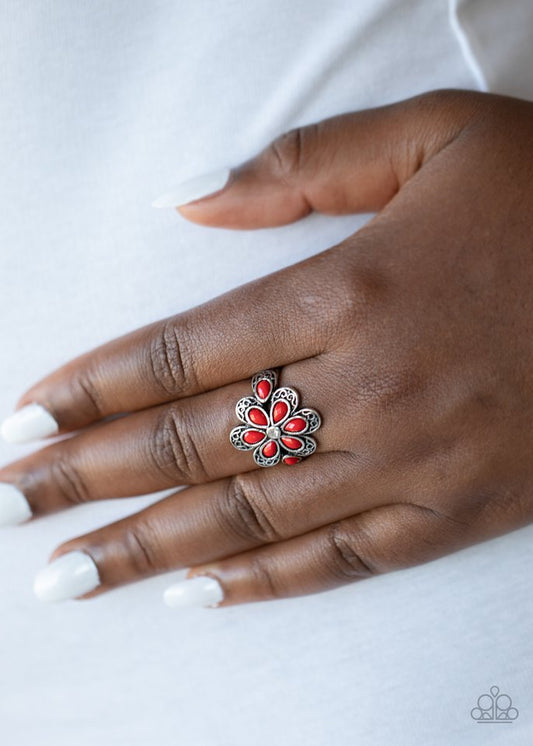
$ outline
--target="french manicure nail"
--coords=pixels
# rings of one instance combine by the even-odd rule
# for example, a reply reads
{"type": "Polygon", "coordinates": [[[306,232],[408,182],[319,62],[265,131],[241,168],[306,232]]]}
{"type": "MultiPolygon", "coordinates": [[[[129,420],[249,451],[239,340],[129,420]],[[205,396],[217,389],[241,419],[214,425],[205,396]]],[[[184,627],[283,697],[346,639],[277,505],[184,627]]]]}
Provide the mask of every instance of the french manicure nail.
{"type": "Polygon", "coordinates": [[[172,608],[191,607],[210,607],[218,605],[224,599],[224,594],[221,586],[217,580],[208,576],[198,576],[182,581],[168,587],[164,593],[164,601],[166,605],[172,608]]]}
{"type": "Polygon", "coordinates": [[[56,434],[58,431],[58,424],[52,416],[45,408],[38,404],[32,403],[15,412],[4,420],[1,426],[1,432],[3,439],[9,443],[23,443],[35,440],[56,434]]]}
{"type": "Polygon", "coordinates": [[[45,602],[56,602],[76,598],[83,595],[96,588],[100,583],[99,575],[97,567],[93,560],[86,553],[79,551],[72,551],[61,556],[39,571],[34,579],[34,592],[38,599],[45,602]]]}
{"type": "Polygon", "coordinates": [[[213,194],[221,189],[227,184],[231,171],[228,167],[187,181],[180,184],[170,191],[162,195],[152,202],[152,206],[158,208],[173,208],[185,205],[191,202],[213,194]]]}
{"type": "Polygon", "coordinates": [[[22,492],[13,485],[6,483],[0,483],[0,526],[10,526],[19,524],[29,519],[32,515],[32,511],[26,498],[22,492]]]}

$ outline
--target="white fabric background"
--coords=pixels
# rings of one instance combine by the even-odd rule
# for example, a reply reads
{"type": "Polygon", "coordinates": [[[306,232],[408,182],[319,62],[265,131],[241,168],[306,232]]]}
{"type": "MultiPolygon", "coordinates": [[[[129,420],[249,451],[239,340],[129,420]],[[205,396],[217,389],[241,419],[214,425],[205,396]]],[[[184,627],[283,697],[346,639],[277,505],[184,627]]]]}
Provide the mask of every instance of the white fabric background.
{"type": "MultiPolygon", "coordinates": [[[[475,88],[481,79],[464,58],[482,2],[466,3],[451,17],[445,0],[329,0],[226,0],[140,1],[1,0],[0,5],[0,337],[0,413],[8,414],[24,387],[71,357],[118,334],[201,302],[225,290],[318,251],[348,235],[363,219],[313,217],[288,228],[248,233],[207,230],[187,224],[172,212],[154,211],[149,202],[178,181],[246,158],[287,128],[348,110],[376,105],[442,86],[475,88]]],[[[171,611],[161,604],[161,592],[173,575],[143,582],[86,603],[45,606],[33,599],[32,576],[59,542],[132,512],[153,500],[154,496],[80,507],[0,534],[0,739],[16,746],[127,745],[240,746],[349,744],[368,746],[530,744],[533,729],[530,565],[533,560],[533,529],[529,528],[425,566],[316,596],[219,610],[171,611]],[[509,693],[522,713],[513,726],[479,726],[468,715],[478,696],[494,683],[509,693]]],[[[29,450],[1,445],[0,459],[8,461],[29,450]]],[[[483,33],[469,53],[483,57],[483,33]]]]}

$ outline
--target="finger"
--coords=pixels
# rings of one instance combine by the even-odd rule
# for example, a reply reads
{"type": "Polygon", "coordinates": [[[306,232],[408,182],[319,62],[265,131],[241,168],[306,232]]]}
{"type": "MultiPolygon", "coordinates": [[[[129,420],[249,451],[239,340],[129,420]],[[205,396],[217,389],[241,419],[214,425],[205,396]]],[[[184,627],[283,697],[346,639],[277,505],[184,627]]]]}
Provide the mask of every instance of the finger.
{"type": "MultiPolygon", "coordinates": [[[[5,438],[15,443],[73,430],[117,413],[133,411],[197,393],[253,375],[259,369],[295,361],[321,352],[334,329],[347,267],[334,262],[333,253],[328,256],[328,266],[317,271],[321,256],[250,284],[184,314],[148,326],[76,359],[32,387],[19,402],[20,411],[3,423],[2,432],[5,438]],[[316,298],[320,298],[323,324],[315,324],[316,298]],[[292,332],[296,321],[299,334],[292,332]]],[[[277,225],[295,220],[313,209],[333,214],[380,208],[419,167],[453,139],[485,99],[455,92],[439,93],[415,98],[392,106],[341,116],[295,131],[277,141],[261,155],[232,174],[227,186],[214,197],[180,208],[187,217],[206,224],[245,228],[277,225]]]]}
{"type": "Polygon", "coordinates": [[[227,606],[240,603],[278,599],[321,592],[387,572],[402,569],[432,560],[472,542],[471,534],[465,529],[459,530],[454,522],[435,512],[415,505],[403,504],[383,506],[336,522],[300,536],[245,552],[236,556],[190,568],[186,579],[167,588],[164,601],[170,606],[227,606]]]}
{"type": "MultiPolygon", "coordinates": [[[[367,509],[380,502],[380,496],[363,488],[368,477],[361,475],[357,479],[357,470],[350,456],[342,453],[316,454],[293,469],[278,468],[254,471],[209,484],[193,486],[167,498],[130,517],[68,542],[57,549],[52,557],[63,559],[63,555],[80,552],[92,559],[99,577],[98,592],[154,574],[231,556],[262,544],[280,541],[351,514],[355,505],[367,509]]],[[[60,581],[55,580],[57,563],[53,562],[40,574],[40,596],[45,600],[56,600],[95,590],[74,585],[78,574],[68,568],[60,581]]]]}
{"type": "MultiPolygon", "coordinates": [[[[0,469],[0,491],[6,484],[18,489],[27,501],[34,516],[96,500],[146,494],[180,485],[207,482],[255,469],[258,465],[256,449],[266,448],[270,442],[265,425],[241,425],[235,414],[236,404],[243,399],[248,405],[241,413],[242,421],[248,422],[247,412],[269,413],[274,404],[268,400],[261,410],[253,404],[252,389],[248,381],[223,387],[207,393],[126,416],[87,430],[72,438],[61,441],[0,469]],[[230,432],[237,426],[245,439],[239,441],[239,451],[230,441],[230,432]],[[246,440],[246,434],[253,436],[249,446],[246,440]]],[[[315,382],[321,378],[317,361],[307,361],[285,369],[283,378],[308,394],[322,409],[327,418],[328,407],[332,406],[331,398],[320,399],[320,387],[315,382]]],[[[316,423],[311,421],[306,435],[296,439],[289,433],[291,444],[315,447],[318,440],[321,451],[337,448],[337,429],[327,425],[315,441],[316,423]]],[[[280,428],[281,435],[286,423],[307,421],[310,409],[302,406],[305,402],[292,404],[280,428]]]]}
{"type": "MultiPolygon", "coordinates": [[[[282,225],[300,219],[312,211],[333,215],[380,210],[410,177],[460,133],[471,118],[475,110],[486,101],[482,93],[476,98],[458,91],[442,91],[420,96],[392,105],[334,117],[315,124],[294,129],[278,138],[256,157],[233,171],[225,186],[215,193],[185,204],[172,200],[172,195],[168,195],[164,204],[178,206],[181,214],[189,220],[205,225],[245,229],[282,225]]],[[[176,192],[176,199],[182,199],[189,190],[183,186],[176,192]]]]}
{"type": "Polygon", "coordinates": [[[135,411],[204,392],[251,376],[261,369],[281,366],[320,354],[339,327],[340,301],[346,281],[346,267],[333,252],[325,267],[320,255],[241,287],[202,306],[143,328],[107,344],[70,362],[32,387],[19,402],[20,410],[5,421],[2,430],[4,437],[12,442],[21,442],[50,434],[72,431],[115,414],[135,411]]]}
{"type": "MultiPolygon", "coordinates": [[[[20,411],[3,423],[2,432],[6,439],[17,442],[73,430],[117,413],[133,411],[197,393],[251,376],[256,370],[312,356],[323,350],[338,326],[347,271],[346,263],[334,262],[335,252],[329,252],[326,268],[320,256],[240,288],[198,308],[144,328],[74,360],[30,389],[19,402],[20,411]],[[322,324],[316,325],[317,298],[320,304],[322,324]]],[[[487,98],[455,92],[442,92],[420,97],[388,107],[338,117],[288,135],[230,178],[228,186],[212,198],[189,205],[183,214],[205,224],[250,228],[287,223],[314,209],[333,214],[380,208],[419,167],[459,134],[487,98]]]]}

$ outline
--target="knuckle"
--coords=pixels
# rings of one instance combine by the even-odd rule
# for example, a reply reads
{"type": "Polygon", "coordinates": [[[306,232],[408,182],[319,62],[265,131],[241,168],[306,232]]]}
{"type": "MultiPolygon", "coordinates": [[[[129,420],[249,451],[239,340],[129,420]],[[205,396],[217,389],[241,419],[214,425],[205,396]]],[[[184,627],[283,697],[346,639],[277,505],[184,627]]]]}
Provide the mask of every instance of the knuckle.
{"type": "Polygon", "coordinates": [[[151,533],[141,526],[136,524],[133,524],[128,526],[124,534],[123,540],[129,562],[135,575],[140,576],[150,575],[154,574],[160,570],[157,560],[155,555],[154,538],[151,533]]]}
{"type": "Polygon", "coordinates": [[[295,295],[295,300],[304,314],[320,314],[322,333],[337,345],[358,341],[361,332],[379,325],[378,332],[384,327],[383,320],[389,312],[393,279],[382,258],[376,255],[375,244],[372,248],[366,245],[372,243],[369,238],[352,237],[330,250],[331,254],[312,258],[312,267],[317,271],[310,274],[302,288],[303,292],[295,295]]]}
{"type": "Polygon", "coordinates": [[[361,254],[358,258],[352,271],[346,274],[346,281],[348,285],[345,292],[350,301],[348,309],[353,313],[364,318],[368,309],[374,309],[379,306],[385,306],[390,299],[390,295],[392,288],[392,277],[380,257],[371,256],[367,258],[362,255],[366,249],[367,242],[373,243],[374,239],[369,235],[357,243],[358,250],[361,254]]]}
{"type": "Polygon", "coordinates": [[[244,475],[236,475],[227,481],[223,499],[218,502],[219,518],[225,529],[234,535],[257,544],[264,544],[278,541],[282,538],[263,508],[261,504],[267,504],[266,496],[256,481],[244,475]]]}
{"type": "Polygon", "coordinates": [[[413,98],[412,103],[419,108],[427,111],[436,118],[449,111],[456,114],[467,113],[481,114],[483,112],[490,111],[493,106],[492,99],[476,92],[454,89],[443,88],[424,92],[413,98]]]}
{"type": "Polygon", "coordinates": [[[88,502],[90,498],[89,491],[81,472],[67,456],[63,454],[56,458],[50,465],[50,475],[52,483],[58,495],[66,504],[77,505],[88,502]]]}
{"type": "Polygon", "coordinates": [[[203,482],[208,478],[207,471],[197,446],[193,426],[186,421],[183,409],[169,408],[161,417],[157,423],[151,439],[150,450],[151,457],[158,473],[166,477],[172,482],[178,481],[191,482],[203,482]]]}
{"type": "Polygon", "coordinates": [[[273,169],[277,177],[284,182],[290,182],[300,173],[304,157],[304,128],[295,128],[282,135],[272,142],[269,148],[268,153],[272,160],[273,169]]]}
{"type": "Polygon", "coordinates": [[[173,396],[186,391],[194,390],[196,386],[196,380],[190,352],[189,336],[185,325],[176,323],[172,318],[163,323],[161,328],[151,341],[149,352],[149,362],[152,378],[165,395],[173,396]]]}
{"type": "Polygon", "coordinates": [[[91,368],[86,368],[77,372],[71,383],[73,398],[76,402],[76,409],[84,414],[89,419],[101,419],[104,415],[104,408],[97,380],[97,375],[91,368]]]}
{"type": "Polygon", "coordinates": [[[362,547],[358,543],[353,534],[347,532],[339,522],[331,526],[327,536],[328,549],[331,560],[331,569],[335,577],[350,581],[372,577],[380,573],[375,566],[366,553],[363,555],[362,547]]]}
{"type": "Polygon", "coordinates": [[[261,557],[255,557],[250,561],[249,570],[254,589],[259,589],[260,595],[262,600],[273,600],[281,597],[282,595],[267,564],[263,561],[261,557]]]}
{"type": "Polygon", "coordinates": [[[466,495],[461,495],[462,499],[456,509],[464,514],[478,525],[497,525],[501,527],[508,526],[521,526],[530,522],[531,508],[531,503],[526,486],[518,484],[504,485],[497,483],[488,486],[484,485],[466,491],[466,495]]]}
{"type": "Polygon", "coordinates": [[[379,321],[383,315],[387,314],[394,289],[393,278],[379,256],[365,256],[367,243],[372,243],[372,238],[368,235],[348,238],[345,243],[347,248],[356,249],[348,265],[341,266],[336,276],[334,307],[338,327],[344,331],[344,336],[349,339],[365,328],[369,328],[379,321]]]}
{"type": "Polygon", "coordinates": [[[378,260],[372,260],[374,261],[359,265],[350,277],[350,290],[351,300],[350,309],[356,308],[358,313],[367,308],[373,308],[384,302],[388,295],[388,291],[390,287],[390,281],[383,266],[379,266],[378,260]]]}

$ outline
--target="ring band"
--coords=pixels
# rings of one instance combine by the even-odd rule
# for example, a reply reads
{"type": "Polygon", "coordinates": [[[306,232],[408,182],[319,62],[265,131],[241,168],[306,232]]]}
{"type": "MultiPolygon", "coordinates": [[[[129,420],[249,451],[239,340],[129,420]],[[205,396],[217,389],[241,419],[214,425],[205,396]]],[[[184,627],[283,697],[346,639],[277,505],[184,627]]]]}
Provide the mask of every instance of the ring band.
{"type": "Polygon", "coordinates": [[[233,428],[230,433],[230,442],[237,450],[248,451],[253,450],[253,457],[257,465],[264,467],[273,466],[281,462],[287,465],[294,465],[313,453],[317,446],[315,439],[310,435],[321,427],[321,417],[314,409],[306,408],[298,409],[299,399],[297,392],[293,388],[283,387],[277,388],[278,374],[273,370],[263,370],[252,377],[253,396],[244,397],[237,402],[235,410],[238,418],[243,424],[233,428]]]}

